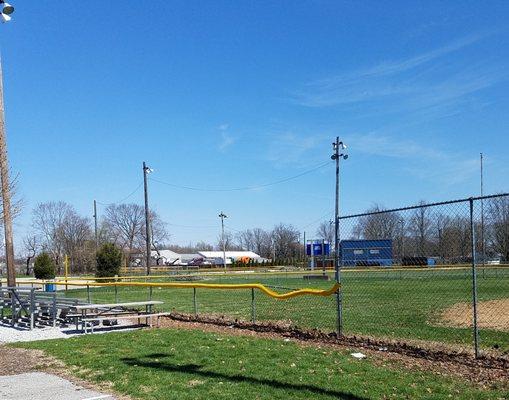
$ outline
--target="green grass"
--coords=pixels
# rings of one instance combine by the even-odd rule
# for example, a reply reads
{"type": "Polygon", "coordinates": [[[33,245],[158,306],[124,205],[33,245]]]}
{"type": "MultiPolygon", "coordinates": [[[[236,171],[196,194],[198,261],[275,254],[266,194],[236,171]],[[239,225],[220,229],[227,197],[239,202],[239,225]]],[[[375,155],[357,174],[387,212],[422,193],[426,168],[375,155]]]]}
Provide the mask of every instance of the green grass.
{"type": "MultiPolygon", "coordinates": [[[[420,271],[409,270],[405,271],[350,271],[343,273],[344,333],[384,338],[431,341],[457,345],[469,349],[472,345],[472,329],[443,326],[440,319],[441,312],[455,303],[471,303],[472,293],[470,270],[443,270],[425,269],[420,271]]],[[[304,296],[288,300],[275,300],[255,291],[255,316],[257,321],[287,321],[304,328],[316,328],[328,332],[335,330],[336,316],[335,297],[304,296]]],[[[251,292],[243,290],[219,290],[197,289],[197,308],[199,313],[222,315],[249,321],[252,316],[251,292]]],[[[320,288],[329,288],[333,282],[305,281],[298,275],[283,274],[272,276],[263,275],[244,277],[207,278],[204,282],[240,283],[259,282],[276,287],[282,292],[287,288],[315,287],[320,288]]],[[[478,276],[478,296],[480,301],[509,297],[509,268],[503,269],[487,269],[478,276]]],[[[190,313],[194,312],[192,289],[153,289],[153,299],[165,301],[163,309],[190,313]]],[[[509,332],[486,329],[480,329],[481,346],[501,352],[509,352],[509,332]]],[[[144,300],[148,298],[148,290],[144,288],[118,288],[118,301],[144,300]]],[[[93,288],[91,296],[94,302],[115,302],[114,288],[93,288]]],[[[86,290],[69,290],[67,296],[86,298],[86,290]]],[[[493,319],[500,315],[509,310],[494,310],[493,319]]]]}
{"type": "Polygon", "coordinates": [[[502,388],[480,389],[462,380],[428,372],[413,371],[389,360],[374,362],[371,357],[363,360],[355,360],[346,351],[335,351],[325,348],[303,347],[288,341],[222,335],[194,330],[157,329],[153,330],[82,336],[64,340],[54,340],[15,345],[21,347],[43,350],[63,361],[72,373],[83,379],[105,384],[118,392],[129,395],[137,399],[275,399],[376,399],[388,397],[406,399],[442,399],[449,397],[457,399],[483,399],[506,398],[502,388]]]}

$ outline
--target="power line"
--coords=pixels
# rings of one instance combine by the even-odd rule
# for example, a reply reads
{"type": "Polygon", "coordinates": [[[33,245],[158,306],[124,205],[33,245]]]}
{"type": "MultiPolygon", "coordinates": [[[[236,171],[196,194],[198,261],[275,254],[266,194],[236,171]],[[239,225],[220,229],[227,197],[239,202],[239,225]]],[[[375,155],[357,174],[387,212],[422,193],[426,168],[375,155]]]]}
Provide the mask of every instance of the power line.
{"type": "Polygon", "coordinates": [[[217,226],[215,225],[185,225],[169,223],[167,225],[176,227],[189,228],[204,229],[213,228],[217,228],[217,226]]]}
{"type": "Polygon", "coordinates": [[[107,206],[115,204],[121,203],[128,199],[132,196],[140,189],[143,184],[143,181],[141,181],[137,187],[130,193],[125,197],[118,201],[109,203],[102,203],[98,201],[97,200],[97,204],[99,204],[103,206],[107,206]]]}
{"type": "Polygon", "coordinates": [[[327,217],[331,216],[334,212],[332,211],[330,211],[319,218],[313,221],[302,227],[302,231],[303,230],[319,222],[321,222],[327,217]]]}
{"type": "Polygon", "coordinates": [[[330,160],[313,168],[293,176],[288,177],[272,182],[267,183],[265,184],[250,186],[231,188],[212,188],[214,189],[199,187],[189,186],[183,185],[179,185],[167,182],[152,178],[150,180],[161,184],[180,189],[190,190],[194,191],[213,192],[243,191],[248,190],[258,189],[283,183],[293,180],[308,174],[322,168],[330,163],[330,160]]]}

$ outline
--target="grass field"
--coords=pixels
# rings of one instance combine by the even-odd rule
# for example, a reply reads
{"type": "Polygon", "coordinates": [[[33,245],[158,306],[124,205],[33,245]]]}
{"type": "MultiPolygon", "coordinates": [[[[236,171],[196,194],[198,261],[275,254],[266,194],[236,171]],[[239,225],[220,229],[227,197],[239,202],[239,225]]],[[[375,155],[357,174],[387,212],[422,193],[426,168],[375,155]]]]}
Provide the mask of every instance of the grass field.
{"type": "MultiPolygon", "coordinates": [[[[442,312],[455,304],[471,302],[472,294],[470,269],[452,270],[425,269],[417,270],[350,271],[343,273],[344,334],[355,334],[383,338],[439,342],[470,349],[472,345],[472,329],[448,326],[441,319],[442,312]]],[[[286,321],[304,328],[316,328],[328,332],[335,330],[336,316],[334,295],[328,298],[305,296],[287,300],[275,300],[256,291],[254,312],[257,321],[286,321]]],[[[197,309],[199,313],[219,315],[250,321],[252,315],[251,291],[197,289],[197,309]]],[[[278,275],[259,275],[219,277],[208,277],[199,282],[216,283],[234,283],[261,282],[283,292],[290,288],[314,287],[329,288],[333,282],[315,281],[304,281],[301,275],[282,274],[278,275]]],[[[489,268],[478,273],[478,297],[480,302],[509,297],[509,268],[489,268]]],[[[194,313],[193,289],[165,289],[153,290],[153,299],[165,301],[163,309],[194,313]]],[[[113,287],[91,289],[92,302],[128,301],[146,299],[149,291],[145,288],[120,287],[116,297],[113,287]]],[[[481,346],[502,353],[509,351],[509,334],[508,330],[480,329],[481,346]]],[[[67,291],[67,296],[86,298],[88,293],[83,288],[67,291]]],[[[488,317],[496,319],[509,311],[505,309],[494,309],[488,317]]]]}
{"type": "Polygon", "coordinates": [[[81,378],[102,384],[118,392],[129,395],[137,399],[285,399],[345,399],[354,400],[387,398],[412,399],[487,399],[506,398],[507,393],[500,388],[483,389],[474,387],[469,382],[435,373],[413,370],[389,359],[382,359],[373,355],[363,360],[353,359],[347,351],[338,351],[325,348],[305,347],[280,339],[266,339],[227,335],[193,330],[158,329],[153,330],[81,336],[76,338],[20,344],[16,346],[34,349],[41,349],[63,361],[68,367],[68,371],[81,378]]]}

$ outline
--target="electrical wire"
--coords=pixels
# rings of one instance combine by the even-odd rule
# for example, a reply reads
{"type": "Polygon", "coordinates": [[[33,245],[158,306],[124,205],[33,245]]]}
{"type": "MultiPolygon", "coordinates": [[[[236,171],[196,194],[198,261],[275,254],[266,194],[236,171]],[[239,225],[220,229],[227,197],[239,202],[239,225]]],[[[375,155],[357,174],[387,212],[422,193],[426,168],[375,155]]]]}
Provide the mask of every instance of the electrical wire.
{"type": "Polygon", "coordinates": [[[179,227],[186,228],[205,229],[213,228],[217,228],[217,225],[184,225],[178,224],[168,223],[169,226],[179,227]]]}
{"type": "Polygon", "coordinates": [[[310,169],[296,175],[288,177],[272,182],[267,183],[265,184],[250,186],[231,188],[212,188],[214,189],[200,187],[196,187],[183,185],[179,185],[163,181],[153,178],[148,178],[152,181],[172,187],[180,189],[190,190],[194,191],[211,192],[219,192],[242,191],[251,190],[263,188],[276,185],[290,181],[298,178],[308,174],[322,168],[332,162],[328,161],[310,169]]]}
{"type": "Polygon", "coordinates": [[[96,202],[101,205],[104,206],[108,206],[121,203],[128,199],[132,196],[140,189],[143,184],[143,180],[142,182],[140,182],[138,186],[129,194],[127,196],[116,202],[108,203],[104,203],[97,201],[96,202]]]}
{"type": "Polygon", "coordinates": [[[302,227],[302,231],[303,230],[319,222],[321,222],[327,217],[331,216],[334,212],[335,211],[332,211],[325,214],[319,218],[313,221],[302,227]]]}

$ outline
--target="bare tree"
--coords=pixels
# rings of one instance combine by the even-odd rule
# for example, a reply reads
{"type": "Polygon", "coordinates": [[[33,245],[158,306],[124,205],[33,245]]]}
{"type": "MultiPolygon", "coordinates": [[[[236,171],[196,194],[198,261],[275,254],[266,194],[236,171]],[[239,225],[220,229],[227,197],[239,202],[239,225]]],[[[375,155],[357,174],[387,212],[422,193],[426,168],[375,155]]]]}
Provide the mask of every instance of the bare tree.
{"type": "Polygon", "coordinates": [[[294,257],[299,254],[300,249],[299,238],[299,232],[294,226],[281,223],[281,224],[276,225],[272,231],[272,236],[274,248],[274,252],[277,259],[294,257]]]}
{"type": "Polygon", "coordinates": [[[142,233],[144,229],[145,219],[144,208],[137,204],[132,203],[130,204],[110,204],[105,210],[104,222],[107,227],[108,236],[112,239],[114,243],[126,251],[128,260],[132,251],[142,240],[142,233]]]}
{"type": "MultiPolygon", "coordinates": [[[[14,175],[16,176],[10,178],[9,183],[9,189],[11,197],[11,214],[12,220],[19,216],[23,208],[24,204],[24,200],[19,196],[18,189],[18,181],[19,175],[14,175]]],[[[1,208],[0,206],[0,226],[3,226],[3,203],[1,208]]],[[[1,205],[2,199],[0,195],[0,203],[1,205]]]]}
{"type": "Polygon", "coordinates": [[[93,256],[84,252],[86,242],[92,239],[91,232],[90,221],[77,213],[73,206],[60,200],[59,202],[50,202],[38,204],[33,211],[32,225],[39,234],[41,239],[41,247],[50,252],[55,260],[58,268],[58,273],[61,273],[62,258],[66,253],[70,258],[72,267],[83,270],[86,266],[81,264],[84,259],[89,259],[93,256]]]}
{"type": "Polygon", "coordinates": [[[467,261],[470,256],[471,258],[471,244],[470,219],[466,217],[456,216],[451,218],[446,222],[448,222],[443,228],[441,234],[441,239],[443,246],[443,252],[448,261],[454,263],[463,262],[467,261]]]}
{"type": "Polygon", "coordinates": [[[316,234],[319,239],[327,240],[330,244],[334,242],[334,237],[335,233],[333,221],[325,221],[321,223],[320,224],[317,229],[316,234]]]}
{"type": "Polygon", "coordinates": [[[237,233],[236,237],[236,241],[239,248],[243,250],[252,251],[254,251],[254,245],[253,234],[252,230],[248,229],[237,233]]]}
{"type": "Polygon", "coordinates": [[[61,260],[64,248],[61,231],[65,220],[67,216],[72,210],[72,206],[64,202],[60,201],[58,202],[50,202],[38,204],[33,211],[32,224],[35,230],[41,235],[42,241],[42,247],[52,254],[58,269],[59,274],[61,271],[61,260]]]}
{"type": "Polygon", "coordinates": [[[431,237],[431,230],[432,226],[431,211],[429,207],[424,207],[425,201],[420,202],[421,207],[414,210],[410,218],[409,230],[414,240],[414,251],[416,256],[427,256],[429,252],[429,248],[431,237]]]}
{"type": "Polygon", "coordinates": [[[251,250],[265,258],[272,258],[272,240],[271,233],[264,230],[260,228],[254,228],[252,231],[253,249],[251,250]]]}
{"type": "Polygon", "coordinates": [[[39,241],[37,236],[33,234],[29,234],[23,238],[23,246],[26,259],[26,276],[30,275],[30,265],[31,261],[36,255],[39,248],[39,241]]]}
{"type": "Polygon", "coordinates": [[[224,239],[223,238],[223,235],[219,235],[217,240],[217,244],[216,248],[221,251],[224,247],[226,250],[226,251],[231,250],[235,250],[239,247],[236,246],[233,234],[231,232],[225,231],[224,234],[224,239]],[[224,240],[224,244],[223,248],[223,240],[224,240]]]}
{"type": "Polygon", "coordinates": [[[74,209],[70,209],[66,214],[59,230],[60,242],[61,240],[64,252],[69,256],[71,264],[71,268],[77,269],[83,272],[87,266],[84,261],[89,259],[89,256],[85,250],[87,241],[91,241],[92,239],[91,221],[87,218],[78,215],[74,209]]]}
{"type": "MultiPolygon", "coordinates": [[[[161,218],[157,212],[151,209],[149,215],[150,220],[149,222],[151,233],[150,237],[151,243],[151,247],[155,250],[159,250],[167,239],[171,238],[167,230],[167,225],[161,218]]],[[[145,244],[146,236],[145,232],[146,228],[145,224],[143,224],[140,236],[139,235],[137,246],[143,248],[145,244]]]]}
{"type": "Polygon", "coordinates": [[[197,253],[195,252],[202,251],[212,251],[214,246],[212,244],[201,241],[196,243],[196,246],[191,243],[185,246],[173,245],[167,246],[167,248],[177,253],[184,254],[197,253]]]}
{"type": "Polygon", "coordinates": [[[488,235],[489,247],[492,253],[499,254],[507,261],[509,258],[509,197],[500,197],[496,198],[490,199],[488,205],[488,213],[489,233],[488,235]]]}
{"type": "Polygon", "coordinates": [[[400,224],[401,218],[399,214],[395,212],[383,212],[383,208],[379,205],[375,205],[366,211],[366,213],[372,213],[371,215],[367,215],[359,218],[357,224],[353,229],[353,233],[354,237],[370,240],[383,239],[394,239],[399,234],[401,223],[400,224]]]}

